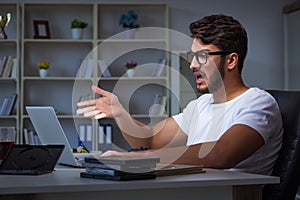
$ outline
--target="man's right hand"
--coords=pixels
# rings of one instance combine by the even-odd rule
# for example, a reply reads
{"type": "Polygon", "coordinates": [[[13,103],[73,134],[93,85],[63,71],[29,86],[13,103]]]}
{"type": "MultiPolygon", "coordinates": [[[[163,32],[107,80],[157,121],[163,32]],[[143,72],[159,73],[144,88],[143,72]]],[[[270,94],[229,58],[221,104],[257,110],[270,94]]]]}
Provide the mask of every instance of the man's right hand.
{"type": "Polygon", "coordinates": [[[82,114],[86,117],[89,117],[94,116],[95,119],[99,119],[109,117],[117,117],[119,116],[125,111],[123,107],[120,103],[117,96],[94,85],[91,88],[93,92],[97,93],[98,94],[102,96],[100,97],[95,99],[83,101],[77,103],[77,106],[82,107],[84,108],[81,108],[77,109],[76,113],[78,114],[82,114]]]}

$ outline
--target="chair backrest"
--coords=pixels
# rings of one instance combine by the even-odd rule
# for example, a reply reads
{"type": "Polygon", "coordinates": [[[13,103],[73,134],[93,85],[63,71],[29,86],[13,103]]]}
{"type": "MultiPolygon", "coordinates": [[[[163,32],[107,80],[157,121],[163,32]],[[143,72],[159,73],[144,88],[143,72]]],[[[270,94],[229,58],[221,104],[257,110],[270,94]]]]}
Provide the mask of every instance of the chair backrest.
{"type": "Polygon", "coordinates": [[[279,157],[278,157],[274,166],[272,176],[280,176],[280,184],[275,184],[265,185],[263,189],[263,199],[266,200],[272,199],[273,200],[277,200],[282,199],[287,200],[291,199],[295,200],[295,197],[298,189],[300,177],[300,91],[289,91],[269,90],[268,92],[277,100],[282,116],[284,133],[283,136],[282,147],[279,153],[279,157]]]}

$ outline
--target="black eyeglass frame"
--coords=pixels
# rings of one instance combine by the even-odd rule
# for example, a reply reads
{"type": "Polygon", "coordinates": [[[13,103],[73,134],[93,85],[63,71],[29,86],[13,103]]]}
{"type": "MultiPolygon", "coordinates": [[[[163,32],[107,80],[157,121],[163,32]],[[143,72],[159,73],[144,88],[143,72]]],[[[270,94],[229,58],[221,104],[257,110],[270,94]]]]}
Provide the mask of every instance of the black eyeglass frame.
{"type": "Polygon", "coordinates": [[[187,60],[191,63],[194,57],[196,57],[196,61],[201,65],[203,65],[207,63],[207,58],[208,60],[209,55],[219,55],[224,56],[229,54],[232,52],[222,51],[211,51],[201,50],[196,52],[188,51],[186,54],[187,58],[191,57],[190,61],[188,58],[187,60]],[[205,62],[201,63],[199,59],[199,55],[202,54],[206,55],[205,56],[205,62]]]}

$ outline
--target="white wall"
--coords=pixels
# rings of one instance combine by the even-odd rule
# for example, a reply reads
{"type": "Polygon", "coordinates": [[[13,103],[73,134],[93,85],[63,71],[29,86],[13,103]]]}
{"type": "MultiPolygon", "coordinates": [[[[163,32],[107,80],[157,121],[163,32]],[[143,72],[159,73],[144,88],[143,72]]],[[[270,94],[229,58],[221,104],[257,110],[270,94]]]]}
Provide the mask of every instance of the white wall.
{"type": "MultiPolygon", "coordinates": [[[[284,89],[284,54],[283,50],[284,46],[283,37],[283,20],[282,7],[294,1],[292,0],[208,0],[125,0],[106,0],[98,2],[165,2],[169,4],[170,24],[170,28],[184,33],[189,35],[188,26],[190,22],[198,19],[206,15],[221,13],[231,15],[239,20],[246,28],[248,32],[249,42],[249,50],[245,65],[244,74],[245,82],[250,86],[258,86],[267,89],[284,89]]],[[[63,2],[94,2],[97,0],[65,0],[63,2]]],[[[31,0],[18,0],[22,2],[36,2],[31,0]]],[[[43,2],[42,0],[38,0],[37,2],[43,2]]],[[[53,2],[62,2],[60,1],[50,1],[53,2]]],[[[49,2],[49,0],[45,0],[45,2],[49,2]]]]}
{"type": "Polygon", "coordinates": [[[300,31],[299,21],[300,17],[300,10],[298,10],[291,13],[287,14],[286,15],[286,32],[287,58],[286,62],[287,66],[286,67],[287,75],[288,79],[286,81],[286,87],[290,90],[299,90],[300,88],[300,81],[299,77],[300,71],[299,65],[300,61],[299,51],[300,41],[299,39],[300,31]]]}

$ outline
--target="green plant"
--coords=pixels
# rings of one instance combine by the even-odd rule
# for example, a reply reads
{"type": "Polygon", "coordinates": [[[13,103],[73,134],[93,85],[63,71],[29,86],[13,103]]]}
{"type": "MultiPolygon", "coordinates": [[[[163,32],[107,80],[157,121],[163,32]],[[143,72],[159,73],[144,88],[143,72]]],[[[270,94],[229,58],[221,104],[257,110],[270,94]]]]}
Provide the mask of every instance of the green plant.
{"type": "Polygon", "coordinates": [[[134,10],[129,10],[127,14],[122,14],[119,20],[119,24],[124,28],[139,28],[139,24],[137,24],[138,15],[136,14],[134,10]]]}
{"type": "Polygon", "coordinates": [[[88,25],[88,23],[75,19],[71,22],[71,26],[72,30],[74,28],[86,28],[88,25]]]}

